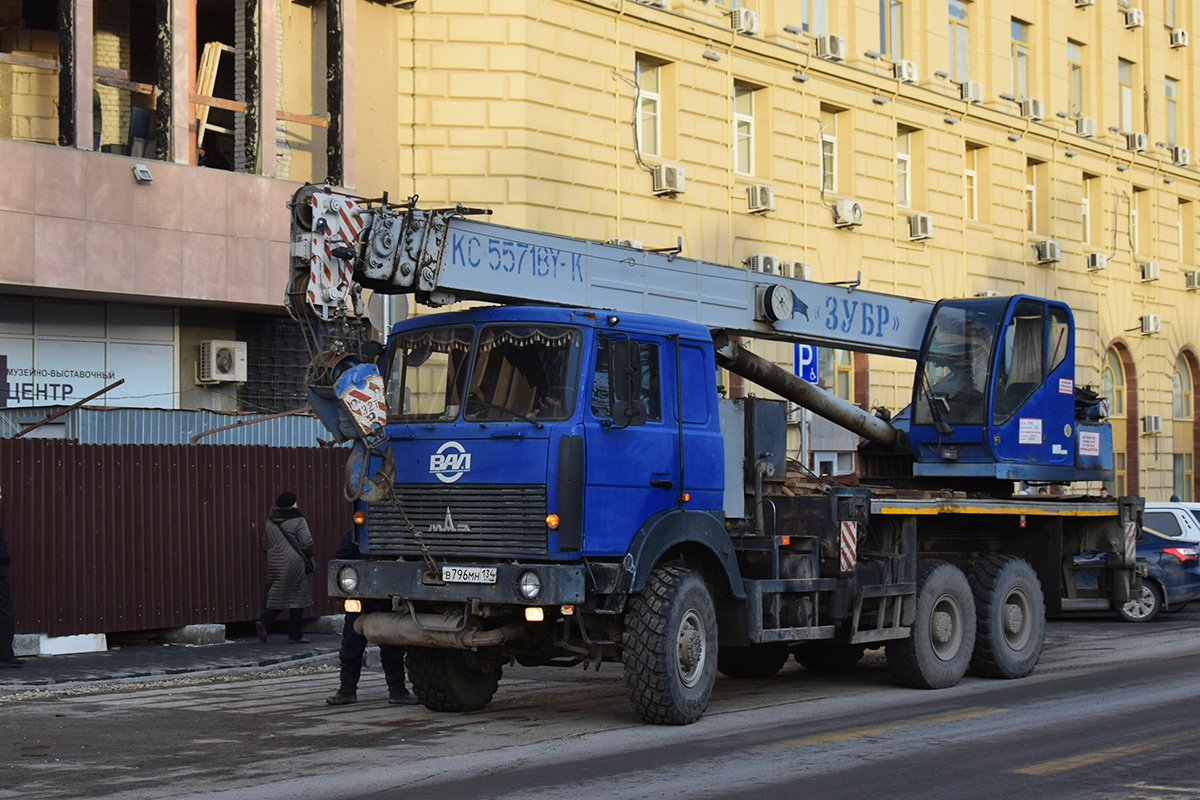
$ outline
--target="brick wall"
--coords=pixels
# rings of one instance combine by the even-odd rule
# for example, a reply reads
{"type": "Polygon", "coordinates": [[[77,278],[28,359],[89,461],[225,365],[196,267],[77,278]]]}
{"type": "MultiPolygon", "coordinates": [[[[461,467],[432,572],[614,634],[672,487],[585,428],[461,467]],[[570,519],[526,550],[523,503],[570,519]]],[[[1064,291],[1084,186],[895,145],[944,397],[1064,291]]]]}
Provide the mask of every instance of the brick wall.
{"type": "MultiPolygon", "coordinates": [[[[55,70],[4,64],[0,64],[0,136],[44,143],[55,143],[58,137],[58,76],[55,70]]],[[[0,52],[43,58],[58,59],[58,38],[56,32],[10,29],[0,33],[0,52]]]]}
{"type": "MultiPolygon", "coordinates": [[[[130,66],[130,13],[129,0],[94,0],[93,15],[93,62],[96,66],[114,69],[128,70],[130,66]]],[[[130,92],[116,88],[95,84],[95,92],[99,94],[101,109],[101,123],[98,127],[101,134],[100,144],[127,144],[130,115],[130,92]]]]}

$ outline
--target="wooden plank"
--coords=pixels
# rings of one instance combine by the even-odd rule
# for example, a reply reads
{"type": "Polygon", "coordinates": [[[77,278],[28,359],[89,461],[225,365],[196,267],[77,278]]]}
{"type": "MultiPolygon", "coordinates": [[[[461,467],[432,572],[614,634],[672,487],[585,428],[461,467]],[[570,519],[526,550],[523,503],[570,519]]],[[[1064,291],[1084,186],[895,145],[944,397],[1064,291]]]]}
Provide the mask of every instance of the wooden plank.
{"type": "Polygon", "coordinates": [[[59,63],[57,59],[43,58],[5,53],[0,53],[0,63],[12,64],[12,65],[46,69],[55,71],[59,70],[59,63]]]}
{"type": "Polygon", "coordinates": [[[325,117],[321,116],[308,115],[298,114],[281,110],[276,110],[275,113],[276,118],[291,122],[324,128],[328,126],[328,121],[325,117]]]}
{"type": "Polygon", "coordinates": [[[193,93],[189,93],[189,101],[198,105],[203,105],[236,112],[246,113],[246,104],[242,102],[193,93]]]}
{"type": "Polygon", "coordinates": [[[107,77],[96,77],[96,82],[103,85],[126,90],[134,93],[153,96],[158,95],[158,88],[150,84],[141,83],[107,77]]]}
{"type": "Polygon", "coordinates": [[[129,81],[131,77],[129,71],[121,69],[103,67],[99,66],[93,66],[93,75],[106,78],[129,81]]]}

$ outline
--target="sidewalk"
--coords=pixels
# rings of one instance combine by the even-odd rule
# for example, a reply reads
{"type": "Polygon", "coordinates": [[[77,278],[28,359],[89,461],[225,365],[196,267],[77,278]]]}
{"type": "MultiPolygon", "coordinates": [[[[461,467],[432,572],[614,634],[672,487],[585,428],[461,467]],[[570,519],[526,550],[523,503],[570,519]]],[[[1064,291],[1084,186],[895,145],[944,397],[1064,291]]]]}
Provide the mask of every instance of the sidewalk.
{"type": "Polygon", "coordinates": [[[110,649],[106,651],[50,656],[24,657],[25,666],[18,668],[0,668],[0,695],[23,690],[75,684],[146,678],[174,678],[199,673],[269,667],[308,660],[335,663],[341,639],[340,635],[308,633],[309,644],[290,644],[285,635],[272,635],[267,643],[260,642],[255,636],[226,639],[224,643],[205,645],[170,644],[155,642],[110,649]]]}

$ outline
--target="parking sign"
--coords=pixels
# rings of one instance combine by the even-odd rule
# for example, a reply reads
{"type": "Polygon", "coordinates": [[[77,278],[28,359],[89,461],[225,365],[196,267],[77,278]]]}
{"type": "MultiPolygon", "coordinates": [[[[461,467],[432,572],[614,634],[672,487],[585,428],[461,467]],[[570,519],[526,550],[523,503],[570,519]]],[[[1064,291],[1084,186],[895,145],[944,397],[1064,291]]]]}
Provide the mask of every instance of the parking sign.
{"type": "Polygon", "coordinates": [[[794,344],[794,374],[807,382],[814,384],[818,383],[817,356],[817,347],[803,344],[794,344]]]}

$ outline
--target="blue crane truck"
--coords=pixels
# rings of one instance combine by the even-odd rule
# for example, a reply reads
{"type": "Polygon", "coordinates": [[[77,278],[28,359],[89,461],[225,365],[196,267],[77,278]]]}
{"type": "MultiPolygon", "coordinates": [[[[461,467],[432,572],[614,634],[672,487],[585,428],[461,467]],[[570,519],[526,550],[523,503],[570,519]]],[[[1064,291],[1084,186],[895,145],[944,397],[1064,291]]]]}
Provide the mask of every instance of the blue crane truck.
{"type": "Polygon", "coordinates": [[[362,559],[328,563],[328,591],[354,609],[361,600],[389,599],[392,611],[364,614],[356,623],[369,641],[407,646],[409,676],[420,702],[437,711],[472,711],[490,703],[506,665],[565,666],[621,663],[633,712],[648,723],[689,724],[705,713],[718,671],[733,678],[769,678],[792,657],[813,671],[849,670],[868,648],[882,647],[897,682],[920,689],[952,686],[967,673],[996,678],[1024,677],[1038,664],[1047,614],[1123,605],[1138,587],[1135,546],[1142,504],[1135,498],[1016,494],[1014,482],[1054,486],[1111,477],[1111,435],[1099,397],[1075,384],[1073,318],[1064,303],[1024,295],[926,302],[686,259],[678,253],[556,236],[481,222],[479,208],[428,210],[306,186],[292,199],[292,268],[285,299],[290,312],[309,329],[320,319],[342,332],[313,358],[306,385],[314,408],[338,439],[353,442],[346,483],[362,559]],[[845,402],[751,352],[748,339],[806,343],[916,359],[912,402],[888,421],[845,402]],[[835,482],[807,474],[788,457],[787,399],[862,436],[859,480],[835,482]],[[361,291],[411,295],[430,307],[478,300],[492,305],[416,316],[393,325],[382,350],[366,332],[361,291]],[[737,374],[775,396],[728,397],[721,376],[737,374]],[[1080,556],[1105,553],[1103,573],[1075,581],[1080,556]]]}

